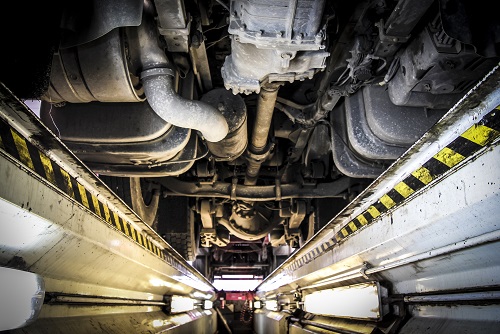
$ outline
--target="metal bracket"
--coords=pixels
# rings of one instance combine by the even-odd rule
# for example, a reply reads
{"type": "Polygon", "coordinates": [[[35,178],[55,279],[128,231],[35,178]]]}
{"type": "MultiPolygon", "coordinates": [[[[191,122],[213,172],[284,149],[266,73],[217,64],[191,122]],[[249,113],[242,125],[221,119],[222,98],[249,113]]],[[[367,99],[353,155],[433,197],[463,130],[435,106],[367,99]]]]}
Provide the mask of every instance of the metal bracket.
{"type": "Polygon", "coordinates": [[[410,39],[411,35],[403,36],[395,36],[387,35],[385,32],[384,26],[384,22],[382,19],[374,25],[379,29],[379,35],[380,41],[384,42],[393,43],[405,43],[410,39]]]}
{"type": "Polygon", "coordinates": [[[281,180],[278,178],[276,178],[275,183],[275,193],[276,199],[277,201],[281,201],[281,193],[282,195],[281,188],[281,180]]]}
{"type": "Polygon", "coordinates": [[[292,229],[298,229],[299,227],[306,215],[306,205],[305,201],[297,201],[296,200],[295,205],[292,206],[291,211],[291,216],[289,220],[289,228],[292,229]]]}
{"type": "Polygon", "coordinates": [[[230,198],[231,200],[235,200],[237,199],[236,190],[237,185],[238,181],[238,180],[235,176],[233,179],[232,177],[231,189],[230,198]]]}
{"type": "Polygon", "coordinates": [[[366,274],[366,270],[368,270],[371,266],[368,262],[364,262],[362,268],[360,269],[360,273],[365,279],[370,280],[370,277],[366,274]]]}
{"type": "Polygon", "coordinates": [[[205,229],[213,229],[214,227],[212,216],[211,213],[212,215],[211,205],[209,200],[203,200],[201,201],[200,202],[200,210],[199,210],[203,227],[205,229]]]}
{"type": "Polygon", "coordinates": [[[202,228],[200,232],[200,236],[201,242],[202,247],[210,247],[212,244],[220,247],[224,247],[228,245],[229,240],[224,240],[224,238],[220,238],[217,234],[217,233],[216,229],[210,229],[202,228]]]}
{"type": "Polygon", "coordinates": [[[191,25],[191,19],[188,15],[188,19],[185,27],[181,28],[164,28],[160,27],[158,28],[159,32],[165,39],[167,46],[168,51],[173,52],[188,52],[189,48],[189,37],[191,25]]]}

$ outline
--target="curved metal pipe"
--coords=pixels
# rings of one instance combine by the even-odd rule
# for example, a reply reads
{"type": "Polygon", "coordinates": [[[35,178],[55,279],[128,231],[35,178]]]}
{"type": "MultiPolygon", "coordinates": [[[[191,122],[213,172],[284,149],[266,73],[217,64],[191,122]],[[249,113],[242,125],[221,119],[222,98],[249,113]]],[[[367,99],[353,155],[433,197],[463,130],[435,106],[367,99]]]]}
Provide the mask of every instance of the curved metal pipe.
{"type": "Polygon", "coordinates": [[[164,120],[176,126],[199,130],[208,142],[218,142],[225,138],[228,133],[228,125],[223,115],[215,108],[203,102],[190,100],[184,98],[175,93],[173,86],[173,78],[166,68],[156,68],[144,71],[141,75],[143,81],[144,91],[151,108],[164,120]]]}
{"type": "Polygon", "coordinates": [[[158,44],[157,28],[153,19],[153,8],[146,2],[144,8],[142,23],[135,31],[136,36],[130,36],[138,45],[139,54],[137,55],[142,69],[141,77],[147,101],[153,110],[164,120],[176,126],[192,129],[199,130],[206,139],[211,142],[218,142],[226,137],[228,130],[228,125],[223,115],[215,108],[204,102],[185,99],[175,92],[173,80],[173,72],[170,68],[169,60],[163,50],[158,44]]]}

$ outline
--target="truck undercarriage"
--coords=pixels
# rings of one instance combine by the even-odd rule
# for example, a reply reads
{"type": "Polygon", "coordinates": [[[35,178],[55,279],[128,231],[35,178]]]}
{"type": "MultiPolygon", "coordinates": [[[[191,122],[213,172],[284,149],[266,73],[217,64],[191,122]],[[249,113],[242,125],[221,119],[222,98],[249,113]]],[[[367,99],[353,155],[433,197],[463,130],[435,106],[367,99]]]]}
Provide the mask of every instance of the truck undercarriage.
{"type": "Polygon", "coordinates": [[[413,1],[367,1],[285,0],[269,3],[257,0],[205,1],[156,0],[82,1],[68,3],[50,2],[25,9],[27,30],[38,31],[40,37],[30,43],[18,31],[6,38],[12,52],[2,55],[4,67],[0,78],[19,98],[40,100],[40,118],[46,126],[150,226],[209,279],[224,274],[251,274],[265,277],[392,164],[499,62],[500,32],[498,18],[467,0],[413,1]]]}

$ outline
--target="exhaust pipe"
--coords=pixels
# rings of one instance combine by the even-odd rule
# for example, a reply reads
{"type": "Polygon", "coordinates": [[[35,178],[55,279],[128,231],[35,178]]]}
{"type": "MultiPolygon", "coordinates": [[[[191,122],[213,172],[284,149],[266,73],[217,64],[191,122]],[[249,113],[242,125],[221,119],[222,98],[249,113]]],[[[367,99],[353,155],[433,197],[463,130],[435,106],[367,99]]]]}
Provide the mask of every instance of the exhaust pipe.
{"type": "Polygon", "coordinates": [[[217,109],[204,102],[185,99],[174,92],[173,85],[173,80],[172,71],[167,68],[154,68],[142,72],[141,76],[143,83],[144,91],[148,102],[152,109],[164,120],[176,126],[198,130],[200,131],[205,139],[210,142],[218,142],[225,138],[228,133],[229,128],[225,118],[217,109]]]}
{"type": "Polygon", "coordinates": [[[222,113],[214,107],[204,102],[185,99],[177,94],[174,89],[174,72],[170,69],[169,62],[165,54],[158,44],[157,28],[153,20],[152,7],[149,2],[145,2],[142,22],[140,26],[133,30],[137,32],[136,40],[139,45],[140,54],[139,57],[142,68],[141,78],[147,100],[152,109],[163,119],[169,123],[179,127],[194,129],[200,131],[204,138],[210,142],[218,142],[225,138],[228,133],[228,124],[222,113]]]}

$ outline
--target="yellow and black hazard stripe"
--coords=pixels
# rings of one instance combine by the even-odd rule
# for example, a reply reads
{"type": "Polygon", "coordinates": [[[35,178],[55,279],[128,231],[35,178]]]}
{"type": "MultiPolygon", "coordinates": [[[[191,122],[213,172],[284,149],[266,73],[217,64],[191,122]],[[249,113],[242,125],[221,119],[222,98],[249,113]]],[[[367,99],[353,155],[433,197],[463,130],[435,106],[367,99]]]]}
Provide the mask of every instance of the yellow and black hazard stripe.
{"type": "Polygon", "coordinates": [[[309,262],[364,227],[369,225],[382,215],[390,210],[395,208],[416,192],[428,185],[439,177],[500,137],[500,106],[485,116],[477,123],[472,126],[436,154],[421,166],[411,173],[401,182],[385,194],[367,209],[341,228],[335,236],[298,259],[290,265],[290,270],[294,270],[309,262]]]}
{"type": "Polygon", "coordinates": [[[141,246],[159,257],[165,259],[165,254],[163,250],[155,245],[148,236],[133,227],[131,223],[125,220],[116,212],[110,209],[106,203],[99,199],[72,176],[55,162],[48,157],[45,153],[23,137],[20,133],[9,125],[2,119],[0,122],[0,148],[17,160],[30,170],[37,174],[70,197],[91,212],[100,218],[107,224],[112,226],[141,246]]]}
{"type": "Polygon", "coordinates": [[[416,170],[410,174],[365,211],[347,224],[338,232],[334,238],[335,243],[339,242],[363,227],[371,223],[382,214],[396,207],[417,191],[421,189],[484,147],[493,142],[496,138],[500,137],[500,112],[497,108],[489,113],[479,122],[472,126],[436,154],[416,170]]]}

